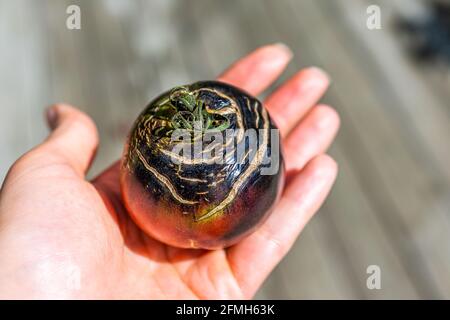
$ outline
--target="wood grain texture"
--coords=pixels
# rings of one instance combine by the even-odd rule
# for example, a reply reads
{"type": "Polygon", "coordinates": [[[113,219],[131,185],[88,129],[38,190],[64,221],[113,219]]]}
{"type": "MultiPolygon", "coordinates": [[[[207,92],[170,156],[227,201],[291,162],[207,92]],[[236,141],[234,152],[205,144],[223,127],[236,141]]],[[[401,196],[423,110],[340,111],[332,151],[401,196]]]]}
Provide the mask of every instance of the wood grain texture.
{"type": "Polygon", "coordinates": [[[88,1],[24,0],[12,1],[0,0],[0,40],[5,44],[0,53],[0,177],[4,177],[14,160],[45,137],[46,130],[42,115],[45,107],[54,102],[64,101],[78,106],[92,116],[99,128],[101,145],[90,176],[94,175],[121,156],[124,139],[132,122],[148,101],[161,91],[176,85],[214,78],[230,63],[260,45],[282,41],[294,50],[294,59],[287,71],[272,89],[298,69],[310,65],[321,66],[332,76],[333,84],[323,101],[338,109],[342,119],[342,129],[331,152],[341,167],[336,185],[325,205],[303,232],[291,251],[259,291],[257,298],[360,298],[364,299],[397,298],[450,298],[450,153],[449,70],[418,65],[408,54],[393,26],[396,16],[406,10],[407,2],[421,3],[415,0],[282,0],[181,1],[153,0],[126,1],[116,0],[88,1]],[[370,3],[381,6],[383,29],[374,31],[366,29],[366,8],[370,3]],[[65,25],[68,4],[79,4],[82,15],[82,30],[68,30],[65,25]],[[368,290],[366,269],[370,264],[380,265],[382,273],[382,290],[368,290]]]}

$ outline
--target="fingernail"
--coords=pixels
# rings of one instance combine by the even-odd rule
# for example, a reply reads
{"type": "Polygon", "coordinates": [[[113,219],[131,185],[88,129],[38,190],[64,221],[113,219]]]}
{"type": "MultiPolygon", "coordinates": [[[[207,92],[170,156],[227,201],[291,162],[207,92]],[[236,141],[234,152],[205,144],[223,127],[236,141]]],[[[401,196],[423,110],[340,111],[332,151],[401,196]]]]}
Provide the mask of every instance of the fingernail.
{"type": "Polygon", "coordinates": [[[293,52],[285,43],[280,42],[276,43],[275,43],[272,45],[278,48],[285,53],[287,57],[292,58],[293,54],[293,52]]]}
{"type": "Polygon", "coordinates": [[[331,124],[336,122],[336,115],[333,109],[330,107],[323,105],[318,109],[316,109],[315,127],[320,130],[324,129],[329,128],[331,124]]]}
{"type": "Polygon", "coordinates": [[[300,86],[301,90],[306,92],[313,91],[315,92],[318,88],[320,89],[328,87],[330,83],[330,79],[327,73],[321,69],[316,67],[311,67],[306,70],[306,74],[302,77],[302,81],[300,82],[300,86]]]}
{"type": "Polygon", "coordinates": [[[322,78],[325,78],[329,81],[327,82],[331,82],[331,78],[329,74],[322,69],[318,67],[314,66],[309,68],[310,72],[314,72],[322,78]]]}
{"type": "Polygon", "coordinates": [[[52,130],[56,127],[58,119],[58,112],[56,106],[52,106],[48,108],[46,112],[46,116],[48,125],[52,130]]]}

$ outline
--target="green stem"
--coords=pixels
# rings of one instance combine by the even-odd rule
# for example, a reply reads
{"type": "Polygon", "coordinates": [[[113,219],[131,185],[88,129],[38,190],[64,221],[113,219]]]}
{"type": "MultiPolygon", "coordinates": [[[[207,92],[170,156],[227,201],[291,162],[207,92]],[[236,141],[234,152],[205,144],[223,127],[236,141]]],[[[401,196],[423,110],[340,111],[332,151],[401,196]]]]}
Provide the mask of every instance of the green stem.
{"type": "Polygon", "coordinates": [[[200,131],[203,133],[209,130],[213,130],[222,131],[226,129],[230,126],[229,120],[224,116],[212,114],[207,112],[203,105],[204,105],[203,101],[199,99],[185,87],[176,87],[170,94],[170,102],[171,104],[177,112],[171,117],[171,125],[176,129],[184,129],[200,131]]]}

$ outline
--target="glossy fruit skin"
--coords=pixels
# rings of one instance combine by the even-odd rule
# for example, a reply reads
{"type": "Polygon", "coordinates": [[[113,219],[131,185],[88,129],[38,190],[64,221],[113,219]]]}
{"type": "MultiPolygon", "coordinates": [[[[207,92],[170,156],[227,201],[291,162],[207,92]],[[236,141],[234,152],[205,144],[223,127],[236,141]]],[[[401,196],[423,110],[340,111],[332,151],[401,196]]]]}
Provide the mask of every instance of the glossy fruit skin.
{"type": "Polygon", "coordinates": [[[229,121],[229,129],[260,129],[261,134],[258,138],[258,152],[270,154],[276,151],[279,155],[279,165],[275,174],[261,175],[261,169],[266,165],[258,161],[248,161],[239,166],[233,160],[222,163],[196,163],[184,162],[175,165],[173,160],[160,150],[167,148],[155,134],[154,127],[148,119],[153,119],[163,101],[167,101],[173,91],[167,91],[152,101],[136,120],[126,143],[121,168],[121,189],[124,202],[129,213],[138,226],[148,235],[166,244],[182,248],[218,249],[231,246],[250,234],[267,219],[280,195],[284,182],[284,165],[281,149],[273,150],[273,142],[270,138],[271,129],[277,129],[267,112],[258,100],[242,90],[227,84],[216,81],[202,81],[184,87],[211,110],[236,110],[236,113],[225,115],[229,121]]]}

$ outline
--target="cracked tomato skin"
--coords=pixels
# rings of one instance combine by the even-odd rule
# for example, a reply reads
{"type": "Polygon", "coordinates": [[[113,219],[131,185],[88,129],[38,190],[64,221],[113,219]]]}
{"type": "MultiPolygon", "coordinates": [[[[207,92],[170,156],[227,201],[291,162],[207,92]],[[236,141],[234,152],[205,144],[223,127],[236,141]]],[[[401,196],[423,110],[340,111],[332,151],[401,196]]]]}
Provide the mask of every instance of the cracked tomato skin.
{"type": "Polygon", "coordinates": [[[267,112],[259,101],[242,90],[227,84],[215,81],[204,81],[172,89],[153,100],[138,117],[129,135],[125,148],[121,166],[121,187],[123,199],[130,216],[146,234],[166,244],[183,248],[220,249],[234,244],[252,232],[267,219],[280,195],[284,181],[284,166],[280,143],[275,126],[267,112]],[[175,153],[173,148],[176,142],[171,138],[176,129],[193,134],[188,142],[192,144],[196,133],[205,140],[199,144],[206,150],[213,144],[220,146],[229,145],[235,152],[233,157],[227,157],[226,150],[221,157],[211,151],[210,157],[188,157],[183,153],[175,153]],[[243,160],[237,161],[236,154],[239,146],[252,150],[255,156],[243,153],[243,160]],[[252,128],[258,143],[252,147],[247,136],[242,134],[252,128]],[[269,167],[268,158],[278,162],[271,174],[261,174],[263,169],[269,167]],[[205,139],[210,134],[220,134],[223,138],[221,142],[205,139]],[[228,132],[235,132],[233,140],[228,140],[228,132]]]}

